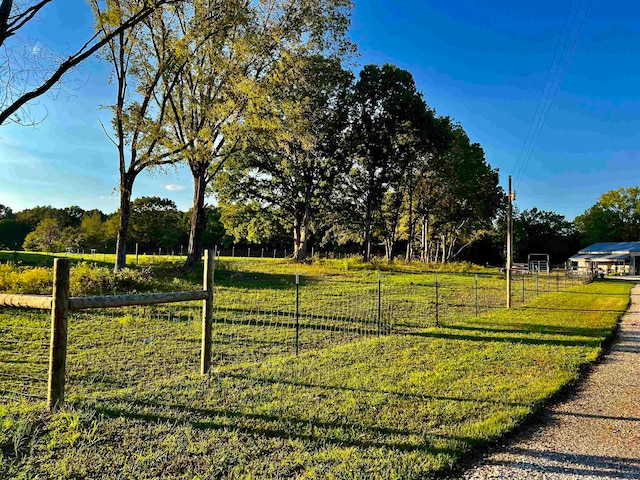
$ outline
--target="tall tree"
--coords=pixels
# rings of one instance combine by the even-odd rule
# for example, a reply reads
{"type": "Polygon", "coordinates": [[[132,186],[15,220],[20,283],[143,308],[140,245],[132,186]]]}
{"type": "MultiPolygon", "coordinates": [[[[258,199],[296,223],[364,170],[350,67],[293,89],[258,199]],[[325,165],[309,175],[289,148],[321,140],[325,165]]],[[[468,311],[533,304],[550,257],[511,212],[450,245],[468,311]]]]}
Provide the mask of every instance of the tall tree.
{"type": "Polygon", "coordinates": [[[380,220],[379,213],[382,207],[384,196],[388,192],[391,182],[399,184],[410,156],[405,153],[409,144],[417,136],[421,126],[428,122],[429,113],[410,73],[393,65],[386,64],[381,67],[374,65],[365,66],[355,85],[352,106],[350,131],[348,135],[353,166],[347,180],[346,194],[349,215],[346,216],[350,225],[356,226],[360,229],[364,247],[363,259],[367,262],[370,258],[374,227],[380,220]]]}
{"type": "Polygon", "coordinates": [[[576,225],[583,235],[586,244],[608,241],[637,241],[640,236],[640,187],[623,188],[609,191],[601,195],[596,204],[575,219],[576,225]]]}
{"type": "Polygon", "coordinates": [[[561,263],[578,250],[580,241],[580,236],[574,224],[566,220],[565,216],[549,211],[544,211],[533,208],[514,216],[514,249],[516,254],[522,261],[526,261],[528,254],[537,253],[545,253],[550,255],[551,263],[561,263]]]}
{"type": "Polygon", "coordinates": [[[423,229],[422,236],[424,261],[437,260],[444,262],[456,257],[466,248],[479,238],[482,231],[490,228],[503,203],[504,193],[499,185],[498,171],[486,163],[483,150],[479,144],[471,142],[461,126],[457,125],[453,129],[453,141],[449,149],[444,152],[439,164],[437,174],[428,176],[421,194],[425,196],[423,203],[423,229]]]}
{"type": "MultiPolygon", "coordinates": [[[[169,6],[150,15],[136,27],[119,33],[108,42],[103,54],[112,64],[117,87],[116,104],[112,107],[115,138],[109,137],[117,149],[120,175],[119,189],[120,197],[119,219],[114,270],[120,270],[126,266],[126,246],[129,227],[131,198],[135,179],[143,170],[175,162],[179,153],[188,145],[173,146],[168,140],[168,125],[169,99],[181,73],[189,61],[191,51],[185,46],[197,40],[196,30],[207,28],[215,29],[216,10],[201,12],[202,16],[194,20],[193,30],[177,28],[181,16],[177,14],[189,6],[178,4],[169,6]]],[[[106,36],[138,7],[141,0],[123,1],[111,4],[109,9],[102,11],[97,0],[92,0],[99,31],[106,36]]]]}
{"type": "Polygon", "coordinates": [[[192,60],[174,94],[172,103],[173,135],[176,144],[189,145],[184,154],[194,179],[194,193],[187,265],[200,261],[202,250],[202,235],[205,228],[205,195],[208,188],[221,170],[229,156],[236,152],[241,144],[246,125],[244,116],[252,101],[261,99],[268,93],[261,84],[283,53],[289,51],[306,52],[329,51],[340,56],[352,48],[345,35],[349,24],[348,16],[352,0],[323,0],[312,2],[293,2],[289,0],[265,0],[260,2],[237,1],[228,3],[226,9],[234,19],[221,34],[210,38],[197,54],[192,54],[192,60]]]}
{"type": "Polygon", "coordinates": [[[289,218],[285,222],[293,229],[293,258],[299,261],[306,259],[309,232],[322,207],[330,203],[330,198],[336,179],[348,170],[349,164],[343,153],[343,135],[348,119],[346,105],[352,83],[352,74],[342,68],[339,60],[316,55],[307,57],[285,56],[269,77],[271,85],[269,99],[253,109],[258,111],[256,121],[250,113],[246,121],[251,125],[255,122],[260,126],[253,131],[244,150],[233,158],[219,184],[221,192],[226,198],[242,202],[258,202],[265,207],[274,209],[289,218]]]}
{"type": "Polygon", "coordinates": [[[131,205],[131,240],[138,243],[142,251],[155,251],[159,248],[170,249],[179,245],[182,235],[182,216],[175,204],[171,199],[156,197],[141,197],[134,200],[131,205]]]}

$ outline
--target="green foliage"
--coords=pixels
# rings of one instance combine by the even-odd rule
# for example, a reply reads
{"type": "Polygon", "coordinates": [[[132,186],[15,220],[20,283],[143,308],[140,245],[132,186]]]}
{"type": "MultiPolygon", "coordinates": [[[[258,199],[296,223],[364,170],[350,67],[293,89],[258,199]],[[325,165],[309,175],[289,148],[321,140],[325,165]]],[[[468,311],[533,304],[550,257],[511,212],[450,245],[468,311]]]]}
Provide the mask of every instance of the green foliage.
{"type": "Polygon", "coordinates": [[[280,241],[287,236],[283,225],[282,214],[276,209],[267,209],[254,202],[244,204],[220,202],[220,210],[221,214],[220,219],[228,235],[232,236],[236,242],[244,241],[257,244],[267,244],[280,241]]]}
{"type": "MultiPolygon", "coordinates": [[[[148,270],[142,270],[124,269],[114,274],[109,268],[100,267],[88,262],[81,262],[72,266],[70,272],[70,292],[74,296],[102,295],[128,293],[133,293],[150,290],[155,286],[148,270]]],[[[0,292],[5,293],[50,295],[52,290],[53,273],[51,267],[28,267],[9,262],[0,265],[0,292]]]]}
{"type": "Polygon", "coordinates": [[[246,147],[228,160],[224,174],[218,177],[217,187],[224,201],[248,205],[256,202],[265,206],[265,210],[276,211],[281,215],[283,224],[292,226],[295,259],[305,259],[309,232],[329,203],[337,178],[349,170],[349,159],[341,152],[344,146],[343,133],[347,127],[348,109],[346,104],[352,81],[351,73],[343,69],[338,59],[326,58],[318,55],[308,56],[285,55],[266,79],[268,95],[252,103],[246,116],[250,125],[246,147]]]}
{"type": "Polygon", "coordinates": [[[559,264],[563,262],[578,250],[580,241],[580,235],[573,223],[566,220],[564,216],[548,211],[543,211],[533,208],[514,216],[514,246],[518,256],[523,261],[527,261],[527,254],[538,253],[548,253],[552,263],[559,264]]]}
{"type": "Polygon", "coordinates": [[[77,296],[102,295],[143,292],[151,289],[154,285],[147,270],[136,270],[126,268],[114,273],[110,268],[99,267],[94,264],[86,262],[82,262],[74,265],[70,272],[70,282],[72,295],[77,296]]]}
{"type": "Polygon", "coordinates": [[[130,229],[131,233],[131,239],[138,243],[142,251],[156,251],[161,247],[165,249],[174,247],[184,242],[183,215],[177,208],[175,202],[167,198],[153,197],[141,197],[134,200],[131,205],[130,229]]]}
{"type": "Polygon", "coordinates": [[[637,241],[640,236],[640,186],[608,191],[601,195],[597,203],[575,219],[576,225],[584,237],[584,245],[600,242],[615,241],[637,241]]]}
{"type": "Polygon", "coordinates": [[[60,250],[60,242],[62,238],[61,231],[61,226],[57,221],[52,218],[44,218],[37,226],[34,231],[30,232],[26,237],[23,246],[24,249],[29,251],[52,252],[60,250]]]}

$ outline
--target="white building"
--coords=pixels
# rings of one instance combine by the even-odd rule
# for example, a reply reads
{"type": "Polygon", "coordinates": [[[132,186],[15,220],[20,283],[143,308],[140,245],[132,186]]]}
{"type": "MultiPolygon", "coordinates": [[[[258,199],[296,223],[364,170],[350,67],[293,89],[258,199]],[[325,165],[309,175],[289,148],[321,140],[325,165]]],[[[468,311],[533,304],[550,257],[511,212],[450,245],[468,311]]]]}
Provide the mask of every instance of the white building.
{"type": "Polygon", "coordinates": [[[592,245],[581,250],[576,254],[569,258],[570,265],[574,268],[583,271],[599,271],[609,274],[610,273],[640,275],[640,242],[600,242],[592,245]]]}

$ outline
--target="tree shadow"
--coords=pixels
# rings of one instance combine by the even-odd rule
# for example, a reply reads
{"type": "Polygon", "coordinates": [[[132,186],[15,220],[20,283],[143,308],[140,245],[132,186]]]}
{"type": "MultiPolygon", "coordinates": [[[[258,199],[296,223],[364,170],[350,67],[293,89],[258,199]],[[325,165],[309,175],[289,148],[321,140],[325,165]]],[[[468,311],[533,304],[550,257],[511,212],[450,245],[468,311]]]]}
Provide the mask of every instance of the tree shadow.
{"type": "MultiPolygon", "coordinates": [[[[292,439],[304,440],[321,446],[327,444],[341,447],[372,448],[383,448],[403,452],[417,452],[435,455],[440,454],[457,455],[459,450],[434,446],[432,441],[428,443],[414,443],[398,441],[363,440],[336,435],[335,429],[350,429],[349,424],[334,423],[258,414],[251,414],[221,409],[199,409],[178,405],[169,405],[130,401],[126,404],[150,408],[170,408],[187,415],[175,416],[164,414],[135,412],[128,410],[76,402],[78,406],[91,409],[108,418],[124,418],[153,423],[169,423],[175,425],[188,426],[201,431],[216,430],[230,430],[245,435],[287,440],[292,439]],[[230,425],[225,422],[212,418],[204,420],[195,420],[188,418],[194,415],[200,415],[206,417],[223,417],[241,420],[272,422],[283,422],[290,425],[279,428],[264,426],[230,425]],[[311,434],[300,432],[301,427],[311,426],[325,431],[311,434]]],[[[387,435],[412,435],[410,431],[387,429],[373,427],[372,433],[387,435]]],[[[426,433],[426,436],[434,438],[446,436],[426,433]]],[[[351,426],[363,431],[362,426],[353,423],[351,426]]],[[[458,438],[459,441],[468,442],[470,439],[458,438]]]]}
{"type": "Polygon", "coordinates": [[[489,404],[515,406],[530,406],[530,404],[518,402],[501,401],[492,399],[480,398],[444,396],[428,395],[398,391],[378,389],[371,389],[359,387],[352,387],[303,382],[302,381],[273,378],[257,377],[231,372],[225,372],[220,376],[266,384],[277,384],[288,385],[297,387],[362,393],[391,395],[401,398],[413,398],[428,401],[442,401],[469,402],[483,404],[489,404]]]}
{"type": "Polygon", "coordinates": [[[590,337],[600,339],[604,338],[610,333],[610,329],[604,328],[567,327],[555,325],[543,324],[519,323],[507,323],[496,325],[476,323],[462,325],[447,325],[446,328],[451,330],[474,331],[490,333],[511,333],[534,334],[542,334],[568,336],[575,336],[590,337]]]}
{"type": "MultiPolygon", "coordinates": [[[[415,331],[406,333],[407,335],[431,338],[489,343],[494,342],[533,345],[562,346],[588,347],[592,348],[599,347],[604,338],[595,338],[591,340],[576,340],[543,339],[527,337],[484,335],[477,335],[450,333],[439,331],[415,331]]],[[[494,334],[499,332],[490,332],[494,334]]],[[[448,329],[451,327],[444,327],[448,329]]]]}

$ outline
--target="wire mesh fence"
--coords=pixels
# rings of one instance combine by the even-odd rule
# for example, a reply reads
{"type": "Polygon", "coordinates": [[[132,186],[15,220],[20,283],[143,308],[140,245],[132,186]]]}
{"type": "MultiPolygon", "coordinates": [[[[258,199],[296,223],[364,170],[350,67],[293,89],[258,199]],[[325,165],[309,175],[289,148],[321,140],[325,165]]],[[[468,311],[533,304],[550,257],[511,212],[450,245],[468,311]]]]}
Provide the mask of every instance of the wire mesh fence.
{"type": "MultiPolygon", "coordinates": [[[[389,274],[377,280],[330,277],[301,277],[297,284],[295,277],[258,279],[247,275],[238,275],[215,287],[211,334],[211,365],[218,368],[262,361],[271,355],[292,355],[330,347],[370,337],[463,323],[474,317],[505,306],[505,277],[497,275],[423,274],[414,276],[389,274]]],[[[68,324],[67,365],[67,390],[71,396],[139,386],[154,382],[198,374],[201,360],[203,301],[190,301],[181,303],[75,311],[70,313],[68,324]]],[[[3,308],[0,312],[0,396],[39,399],[46,398],[46,390],[50,321],[50,312],[3,308]]],[[[562,291],[580,292],[571,288],[591,280],[589,276],[569,271],[548,273],[515,273],[512,278],[512,306],[525,309],[539,295],[562,291]]]]}
{"type": "Polygon", "coordinates": [[[1,309],[0,314],[0,397],[16,399],[25,398],[41,400],[46,399],[47,389],[48,357],[49,339],[49,313],[23,309],[1,309]]]}
{"type": "Polygon", "coordinates": [[[186,302],[159,305],[127,307],[72,312],[68,324],[67,382],[69,393],[84,392],[133,387],[142,383],[197,373],[200,359],[202,302],[186,302]]]}

